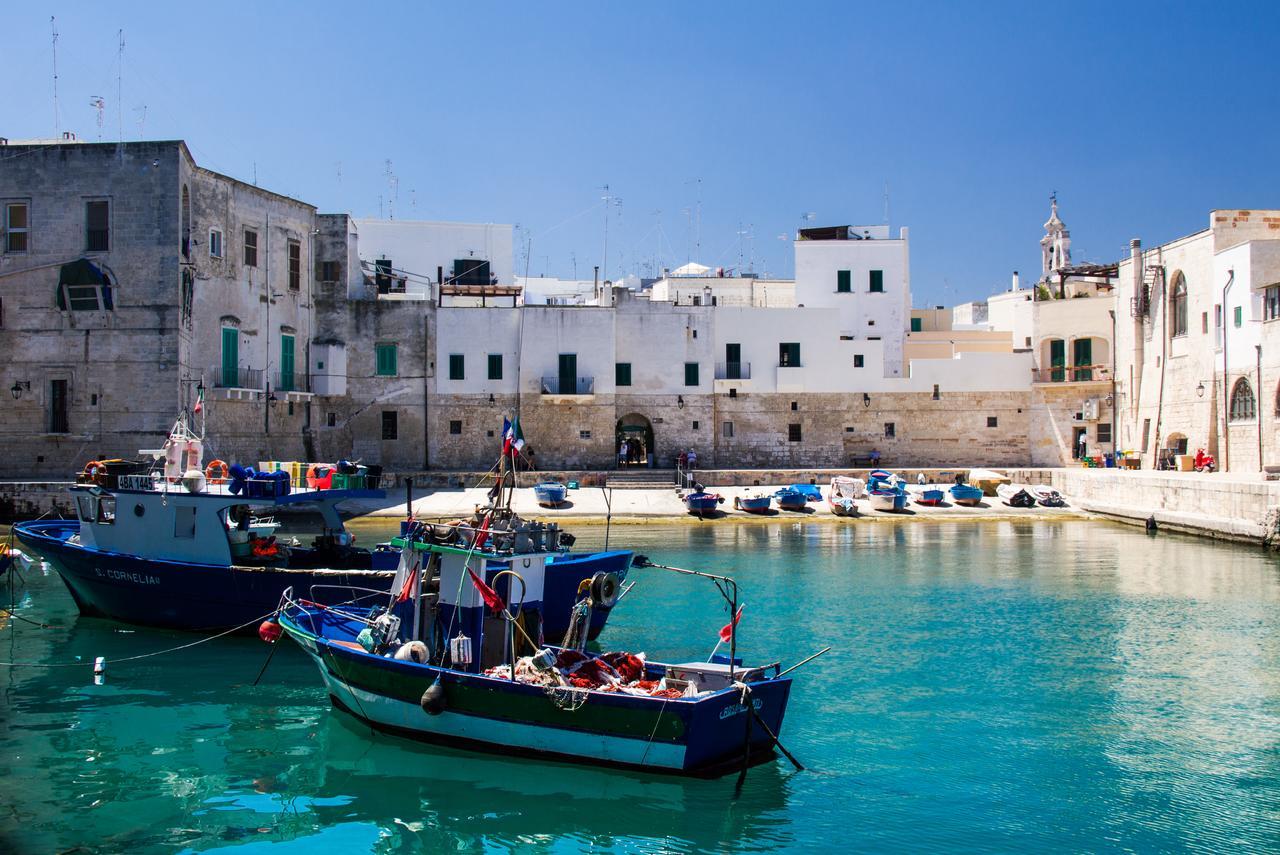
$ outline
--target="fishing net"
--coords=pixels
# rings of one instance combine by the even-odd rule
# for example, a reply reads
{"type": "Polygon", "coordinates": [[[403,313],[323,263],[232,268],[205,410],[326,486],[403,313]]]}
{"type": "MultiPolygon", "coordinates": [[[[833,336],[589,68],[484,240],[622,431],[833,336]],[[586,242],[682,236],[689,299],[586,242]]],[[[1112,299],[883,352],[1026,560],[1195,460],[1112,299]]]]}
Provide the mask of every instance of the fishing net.
{"type": "Polygon", "coordinates": [[[587,701],[589,690],[570,686],[549,686],[544,689],[547,696],[556,707],[562,710],[575,711],[583,706],[587,701]]]}

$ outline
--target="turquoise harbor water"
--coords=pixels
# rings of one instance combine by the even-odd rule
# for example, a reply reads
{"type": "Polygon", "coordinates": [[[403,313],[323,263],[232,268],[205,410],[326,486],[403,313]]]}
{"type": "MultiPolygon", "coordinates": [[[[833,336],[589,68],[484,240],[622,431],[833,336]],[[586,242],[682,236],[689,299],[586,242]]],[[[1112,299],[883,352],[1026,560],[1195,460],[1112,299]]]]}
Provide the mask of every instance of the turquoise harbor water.
{"type": "MultiPolygon", "coordinates": [[[[782,761],[753,769],[736,801],[733,780],[689,781],[432,749],[369,733],[330,708],[313,668],[291,645],[280,648],[260,687],[250,685],[268,649],[256,639],[221,640],[176,654],[114,666],[104,686],[93,686],[88,666],[51,670],[0,668],[1,849],[24,852],[83,851],[365,852],[534,850],[538,851],[909,850],[1258,851],[1280,847],[1280,565],[1261,552],[1094,522],[984,524],[795,524],[616,527],[610,539],[667,562],[735,573],[744,589],[743,646],[748,659],[793,662],[829,643],[834,651],[799,671],[782,739],[810,769],[796,774],[782,761]]],[[[645,569],[603,638],[607,645],[676,660],[706,657],[726,616],[710,584],[645,569]]],[[[58,578],[35,572],[20,591],[21,614],[59,627],[6,626],[0,636],[0,660],[60,662],[132,655],[190,641],[192,636],[131,629],[77,616],[58,578]]],[[[578,546],[597,544],[604,532],[583,529],[578,546]]]]}

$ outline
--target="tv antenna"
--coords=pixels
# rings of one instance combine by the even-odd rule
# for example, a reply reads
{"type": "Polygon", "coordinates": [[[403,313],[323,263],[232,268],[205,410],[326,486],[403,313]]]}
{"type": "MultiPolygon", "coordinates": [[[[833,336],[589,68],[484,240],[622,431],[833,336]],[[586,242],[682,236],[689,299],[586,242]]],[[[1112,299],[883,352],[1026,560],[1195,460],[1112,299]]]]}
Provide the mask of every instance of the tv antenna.
{"type": "Polygon", "coordinates": [[[59,114],[57,86],[58,82],[57,63],[57,43],[59,35],[56,26],[56,18],[51,15],[52,50],[53,72],[52,78],[53,88],[52,92],[53,96],[53,109],[55,121],[55,137],[60,137],[61,133],[60,128],[60,118],[59,114]]]}
{"type": "MultiPolygon", "coordinates": [[[[123,34],[123,29],[118,29],[118,58],[117,91],[118,135],[119,142],[123,143],[124,139],[123,134],[123,110],[122,87],[123,65],[123,57],[125,45],[125,40],[123,34]]],[[[99,119],[99,126],[101,126],[101,116],[99,119]]]]}
{"type": "Polygon", "coordinates": [[[103,126],[105,102],[101,96],[94,95],[90,97],[89,105],[96,109],[96,123],[98,130],[98,141],[101,142],[102,135],[101,130],[103,126]]]}
{"type": "Polygon", "coordinates": [[[138,137],[140,141],[143,137],[147,109],[147,105],[144,104],[139,107],[135,107],[134,111],[138,116],[137,120],[138,130],[138,137]]]}
{"type": "Polygon", "coordinates": [[[887,181],[884,182],[884,224],[889,226],[890,220],[890,200],[889,185],[887,181]]]}
{"type": "Polygon", "coordinates": [[[385,160],[385,166],[384,173],[388,182],[388,211],[390,220],[394,220],[395,210],[395,203],[398,197],[398,179],[392,169],[392,162],[389,158],[385,160]]]}

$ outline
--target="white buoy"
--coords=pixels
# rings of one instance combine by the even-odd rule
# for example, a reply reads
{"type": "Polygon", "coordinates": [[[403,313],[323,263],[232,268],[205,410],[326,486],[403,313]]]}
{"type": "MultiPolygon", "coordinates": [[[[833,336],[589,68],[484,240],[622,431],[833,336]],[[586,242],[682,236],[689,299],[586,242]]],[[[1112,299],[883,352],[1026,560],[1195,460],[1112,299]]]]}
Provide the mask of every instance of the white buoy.
{"type": "Polygon", "coordinates": [[[103,685],[105,680],[105,673],[106,661],[104,657],[99,656],[94,659],[94,685],[103,685]]]}

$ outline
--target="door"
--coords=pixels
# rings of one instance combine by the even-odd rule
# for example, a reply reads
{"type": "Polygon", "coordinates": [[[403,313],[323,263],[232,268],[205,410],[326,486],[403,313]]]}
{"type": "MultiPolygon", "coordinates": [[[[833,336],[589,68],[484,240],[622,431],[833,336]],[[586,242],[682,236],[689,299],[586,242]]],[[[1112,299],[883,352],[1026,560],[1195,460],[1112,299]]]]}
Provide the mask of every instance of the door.
{"type": "Polygon", "coordinates": [[[559,394],[576,394],[576,354],[559,354],[558,381],[559,394]]]}
{"type": "Polygon", "coordinates": [[[1065,341],[1058,339],[1050,340],[1050,352],[1051,380],[1054,382],[1061,382],[1065,380],[1065,341]]]}
{"type": "Polygon", "coordinates": [[[224,327],[222,331],[221,366],[221,376],[219,385],[223,387],[234,387],[238,385],[238,329],[224,327]]]}
{"type": "Polygon", "coordinates": [[[1092,338],[1081,338],[1073,341],[1073,379],[1077,381],[1089,381],[1093,379],[1092,364],[1092,338]]]}
{"type": "Polygon", "coordinates": [[[67,380],[63,379],[51,380],[50,386],[49,417],[50,433],[69,433],[67,380]]]}
{"type": "Polygon", "coordinates": [[[1087,444],[1082,447],[1081,439],[1085,438],[1087,443],[1087,427],[1073,427],[1072,455],[1073,459],[1079,459],[1089,454],[1087,444]]]}
{"type": "Polygon", "coordinates": [[[288,334],[281,334],[281,367],[278,388],[282,391],[295,391],[294,374],[295,369],[294,348],[295,336],[288,334]]]}
{"type": "Polygon", "coordinates": [[[741,347],[740,343],[726,343],[726,379],[734,380],[741,379],[741,347]]]}

